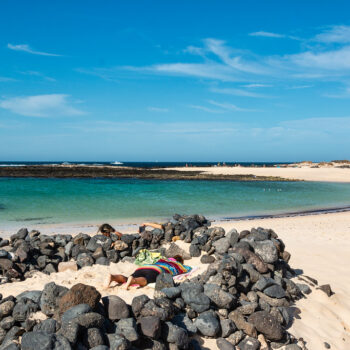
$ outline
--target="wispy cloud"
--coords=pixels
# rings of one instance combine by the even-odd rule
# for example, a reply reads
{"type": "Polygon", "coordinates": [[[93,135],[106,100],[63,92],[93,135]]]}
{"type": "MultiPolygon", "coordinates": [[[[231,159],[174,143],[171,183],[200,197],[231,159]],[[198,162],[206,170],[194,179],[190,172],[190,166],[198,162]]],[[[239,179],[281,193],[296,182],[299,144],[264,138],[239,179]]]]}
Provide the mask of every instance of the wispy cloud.
{"type": "Polygon", "coordinates": [[[336,25],[338,26],[332,26],[328,28],[321,33],[316,35],[313,40],[320,42],[325,43],[350,43],[350,26],[340,25],[336,25]]]}
{"type": "Polygon", "coordinates": [[[163,108],[150,106],[148,107],[147,108],[148,111],[153,112],[165,113],[169,112],[169,109],[167,108],[163,108]]]}
{"type": "Polygon", "coordinates": [[[16,51],[20,51],[36,55],[47,56],[56,56],[54,57],[62,56],[62,55],[44,52],[42,51],[38,51],[32,48],[28,45],[26,44],[22,44],[14,45],[9,43],[7,46],[10,49],[16,51]]]}
{"type": "Polygon", "coordinates": [[[211,88],[210,91],[217,93],[231,95],[244,97],[261,98],[271,98],[271,96],[263,94],[257,93],[250,91],[242,89],[232,88],[211,88]]]}
{"type": "Polygon", "coordinates": [[[307,67],[314,69],[321,69],[335,71],[340,71],[346,69],[346,70],[350,69],[350,46],[345,46],[339,49],[338,49],[319,52],[309,51],[298,54],[291,55],[285,57],[298,66],[307,67]]]}
{"type": "Polygon", "coordinates": [[[25,75],[38,77],[43,79],[47,81],[54,82],[57,80],[53,78],[45,75],[43,73],[36,71],[24,71],[20,73],[24,75],[25,75]]]}
{"type": "Polygon", "coordinates": [[[221,108],[228,111],[243,112],[255,112],[258,110],[244,108],[236,106],[236,105],[229,103],[223,103],[211,100],[210,99],[209,103],[213,105],[221,108]]]}
{"type": "Polygon", "coordinates": [[[0,76],[0,82],[13,82],[18,80],[12,78],[0,76]]]}
{"type": "Polygon", "coordinates": [[[274,85],[269,84],[254,83],[248,84],[247,84],[242,87],[251,88],[260,88],[271,87],[274,85]]]}
{"type": "Polygon", "coordinates": [[[188,107],[195,109],[209,113],[219,114],[224,113],[226,112],[223,110],[214,109],[199,105],[191,105],[188,107]]]}
{"type": "Polygon", "coordinates": [[[84,112],[72,106],[72,102],[70,102],[69,95],[63,94],[49,94],[45,95],[40,95],[20,97],[14,97],[0,100],[0,107],[13,113],[25,116],[38,117],[71,116],[80,115],[84,114],[84,112]]]}
{"type": "Polygon", "coordinates": [[[249,33],[250,36],[267,37],[272,38],[285,38],[286,36],[281,34],[270,32],[262,31],[259,31],[255,32],[249,33]]]}

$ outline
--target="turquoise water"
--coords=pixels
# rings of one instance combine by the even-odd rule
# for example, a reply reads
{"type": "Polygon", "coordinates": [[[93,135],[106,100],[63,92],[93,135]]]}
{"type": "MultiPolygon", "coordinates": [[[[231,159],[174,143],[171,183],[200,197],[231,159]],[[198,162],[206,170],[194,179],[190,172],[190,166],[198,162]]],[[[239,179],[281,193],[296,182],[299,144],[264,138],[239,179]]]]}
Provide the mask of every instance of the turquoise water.
{"type": "Polygon", "coordinates": [[[171,181],[128,179],[40,179],[28,178],[24,179],[0,178],[0,223],[30,222],[31,224],[40,223],[89,222],[113,220],[120,220],[125,222],[129,219],[146,218],[152,219],[169,217],[175,213],[199,213],[212,217],[220,217],[265,214],[343,206],[350,205],[350,184],[311,182],[231,182],[209,181],[171,181]]]}

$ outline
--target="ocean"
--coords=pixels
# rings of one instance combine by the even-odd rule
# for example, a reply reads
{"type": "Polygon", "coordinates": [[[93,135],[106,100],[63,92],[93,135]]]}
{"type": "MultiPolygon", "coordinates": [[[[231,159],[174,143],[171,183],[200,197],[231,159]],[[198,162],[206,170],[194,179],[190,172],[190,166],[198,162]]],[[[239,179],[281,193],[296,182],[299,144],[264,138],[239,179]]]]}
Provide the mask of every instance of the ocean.
{"type": "Polygon", "coordinates": [[[213,219],[277,214],[290,212],[350,206],[350,184],[318,182],[241,182],[219,181],[151,180],[133,179],[48,179],[26,178],[0,178],[0,226],[22,226],[39,224],[104,222],[110,220],[118,220],[126,223],[143,219],[162,220],[169,218],[175,213],[186,214],[201,213],[213,219]]]}

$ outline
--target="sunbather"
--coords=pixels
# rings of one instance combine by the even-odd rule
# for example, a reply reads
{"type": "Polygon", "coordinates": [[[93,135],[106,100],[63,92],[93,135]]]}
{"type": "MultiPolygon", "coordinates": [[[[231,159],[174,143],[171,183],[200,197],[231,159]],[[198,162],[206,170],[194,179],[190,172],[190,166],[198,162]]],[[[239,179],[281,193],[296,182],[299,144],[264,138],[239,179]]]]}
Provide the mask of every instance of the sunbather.
{"type": "Polygon", "coordinates": [[[173,258],[162,258],[158,260],[155,264],[144,265],[136,269],[134,273],[127,277],[123,275],[119,274],[114,275],[110,274],[106,279],[104,285],[105,289],[109,288],[110,284],[114,281],[120,284],[125,284],[125,289],[128,290],[131,285],[137,285],[143,287],[150,283],[156,282],[158,275],[162,273],[168,273],[174,276],[182,274],[189,272],[192,268],[189,266],[183,265],[183,260],[181,256],[177,256],[173,258]]]}
{"type": "Polygon", "coordinates": [[[98,232],[101,232],[103,236],[110,237],[111,233],[112,233],[116,234],[119,238],[119,240],[122,235],[123,234],[115,230],[112,226],[107,223],[105,223],[99,227],[98,232]]]}

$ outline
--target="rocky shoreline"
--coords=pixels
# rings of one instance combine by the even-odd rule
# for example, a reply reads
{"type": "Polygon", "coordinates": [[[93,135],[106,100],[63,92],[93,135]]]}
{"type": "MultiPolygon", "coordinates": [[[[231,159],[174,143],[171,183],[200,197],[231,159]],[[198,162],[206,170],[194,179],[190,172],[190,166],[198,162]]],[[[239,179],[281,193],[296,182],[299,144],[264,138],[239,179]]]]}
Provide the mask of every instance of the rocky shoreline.
{"type": "Polygon", "coordinates": [[[257,176],[249,174],[243,175],[219,175],[202,173],[201,171],[192,171],[170,170],[162,168],[139,168],[127,167],[75,165],[29,165],[27,166],[18,166],[14,167],[8,166],[0,167],[0,177],[24,177],[47,178],[131,178],[148,179],[171,180],[216,180],[229,181],[294,181],[275,176],[257,176]]]}
{"type": "MultiPolygon", "coordinates": [[[[139,249],[158,249],[165,256],[181,255],[186,259],[202,256],[201,263],[208,264],[207,270],[202,274],[176,285],[170,275],[162,274],[157,279],[153,300],[145,295],[134,297],[130,306],[116,295],[104,297],[92,286],[78,284],[69,289],[50,282],[42,290],[30,291],[0,299],[0,350],[77,349],[103,350],[108,349],[172,349],[201,349],[194,335],[215,338],[219,350],[259,350],[278,349],[295,350],[306,349],[304,342],[293,337],[287,330],[293,319],[291,307],[295,301],[311,292],[309,285],[317,285],[317,281],[306,276],[301,277],[304,284],[295,283],[296,271],[289,266],[290,255],[286,250],[283,242],[273,230],[260,228],[238,232],[234,229],[227,232],[221,227],[211,227],[211,223],[201,215],[186,216],[174,215],[173,219],[164,225],[164,230],[157,229],[147,230],[140,234],[125,234],[120,241],[113,235],[109,238],[101,235],[91,236],[80,234],[74,237],[67,235],[44,236],[38,232],[22,229],[7,240],[0,240],[0,269],[7,282],[31,277],[33,271],[39,270],[48,274],[65,269],[75,269],[94,264],[107,264],[118,261],[133,261],[139,249]],[[189,254],[174,243],[178,238],[190,244],[189,254]],[[46,317],[39,319],[33,317],[40,311],[46,317]],[[169,248],[165,249],[162,244],[171,242],[169,248]]],[[[320,286],[328,295],[333,294],[329,286],[320,286]]]]}

